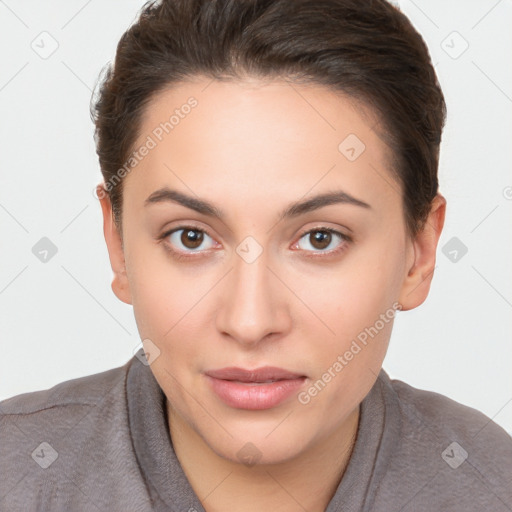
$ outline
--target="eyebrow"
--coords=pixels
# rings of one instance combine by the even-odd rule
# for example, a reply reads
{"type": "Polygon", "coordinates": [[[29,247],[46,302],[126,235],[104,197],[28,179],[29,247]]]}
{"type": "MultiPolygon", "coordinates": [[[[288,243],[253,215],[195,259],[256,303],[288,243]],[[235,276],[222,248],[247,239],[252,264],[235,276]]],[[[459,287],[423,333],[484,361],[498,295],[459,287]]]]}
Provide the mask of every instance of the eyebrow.
{"type": "MultiPolygon", "coordinates": [[[[294,218],[329,205],[338,204],[348,204],[370,209],[372,207],[367,203],[354,197],[343,191],[339,190],[320,194],[303,201],[299,201],[289,204],[279,215],[279,220],[294,218]]],[[[179,204],[204,215],[214,217],[224,221],[226,216],[224,212],[216,206],[205,200],[190,196],[178,191],[164,187],[152,193],[145,201],[144,206],[154,204],[170,202],[179,204]]]]}

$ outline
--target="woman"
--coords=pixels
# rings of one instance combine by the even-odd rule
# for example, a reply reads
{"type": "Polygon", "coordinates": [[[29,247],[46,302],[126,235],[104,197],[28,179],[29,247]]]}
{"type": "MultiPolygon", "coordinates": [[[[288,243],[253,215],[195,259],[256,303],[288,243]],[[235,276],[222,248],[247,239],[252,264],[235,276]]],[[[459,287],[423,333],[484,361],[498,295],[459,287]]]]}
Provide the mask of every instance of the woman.
{"type": "Polygon", "coordinates": [[[116,297],[132,306],[144,349],[122,367],[60,384],[50,390],[22,395],[2,402],[0,504],[7,510],[82,510],[269,511],[509,510],[512,506],[512,442],[506,432],[483,414],[443,396],[391,379],[382,368],[396,313],[419,307],[428,295],[447,203],[438,190],[437,167],[446,106],[425,44],[405,16],[388,2],[351,0],[166,0],[147,4],[119,42],[115,63],[103,78],[93,111],[98,156],[105,181],[98,186],[116,297]]]}

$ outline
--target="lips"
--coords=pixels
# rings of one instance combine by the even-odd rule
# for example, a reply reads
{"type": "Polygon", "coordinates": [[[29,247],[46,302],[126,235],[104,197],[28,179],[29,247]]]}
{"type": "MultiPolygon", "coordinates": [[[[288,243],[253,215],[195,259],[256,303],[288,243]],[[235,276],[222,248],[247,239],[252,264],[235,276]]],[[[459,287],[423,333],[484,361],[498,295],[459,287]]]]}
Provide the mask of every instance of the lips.
{"type": "Polygon", "coordinates": [[[299,392],[306,380],[306,376],[276,367],[264,367],[252,370],[234,367],[229,367],[205,372],[205,376],[212,391],[224,404],[236,409],[258,410],[269,409],[287,401],[293,394],[299,392]]]}
{"type": "Polygon", "coordinates": [[[304,377],[306,376],[275,367],[264,367],[252,370],[247,370],[242,368],[232,367],[227,367],[222,369],[207,371],[205,375],[218,379],[248,383],[260,383],[273,382],[281,380],[292,380],[304,377]]]}

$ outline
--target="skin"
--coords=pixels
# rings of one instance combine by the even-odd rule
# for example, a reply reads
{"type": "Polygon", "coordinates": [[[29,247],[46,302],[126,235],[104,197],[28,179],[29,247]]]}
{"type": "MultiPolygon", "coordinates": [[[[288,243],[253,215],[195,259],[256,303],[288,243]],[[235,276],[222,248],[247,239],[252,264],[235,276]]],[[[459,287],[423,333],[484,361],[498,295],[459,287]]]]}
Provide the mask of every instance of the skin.
{"type": "Polygon", "coordinates": [[[224,404],[208,387],[204,371],[233,365],[251,369],[267,365],[280,367],[307,376],[303,390],[315,383],[360,334],[398,301],[403,311],[415,308],[427,298],[435,266],[436,248],[444,222],[446,199],[436,196],[426,226],[413,240],[406,232],[400,187],[389,172],[390,151],[379,136],[378,117],[354,101],[318,85],[291,85],[284,80],[264,81],[248,78],[235,83],[196,79],[161,92],[146,108],[138,144],[193,95],[199,104],[125,177],[122,238],[114,223],[109,198],[100,194],[105,237],[114,274],[112,288],[118,299],[132,305],[141,339],[149,339],[161,351],[150,367],[168,399],[169,428],[175,452],[193,488],[208,512],[229,510],[262,511],[323,511],[335,492],[349,460],[358,427],[360,404],[375,383],[388,347],[393,321],[389,321],[308,404],[299,403],[296,394],[272,409],[257,411],[237,409],[224,404]],[[288,204],[339,189],[369,204],[371,208],[337,203],[279,222],[278,215],[288,204]],[[144,205],[147,196],[164,186],[209,201],[227,214],[222,221],[172,202],[144,205]],[[337,147],[350,134],[356,134],[367,148],[355,161],[349,161],[337,147]],[[183,231],[159,240],[162,233],[191,224],[207,232],[199,248],[181,236],[183,231]],[[250,264],[238,255],[237,247],[250,235],[264,251],[250,264]],[[261,457],[255,466],[244,465],[236,453],[250,441],[261,457]],[[347,242],[335,235],[323,247],[313,236],[327,226],[351,237],[347,242]],[[166,250],[165,242],[179,252],[194,255],[177,260],[166,250]]]}

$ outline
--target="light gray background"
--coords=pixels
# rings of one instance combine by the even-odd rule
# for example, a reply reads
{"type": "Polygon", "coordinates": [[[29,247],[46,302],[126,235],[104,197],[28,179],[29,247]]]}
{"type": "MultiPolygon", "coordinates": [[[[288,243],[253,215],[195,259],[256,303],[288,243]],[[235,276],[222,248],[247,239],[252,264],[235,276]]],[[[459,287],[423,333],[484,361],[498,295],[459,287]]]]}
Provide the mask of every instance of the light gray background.
{"type": "MultiPolygon", "coordinates": [[[[93,125],[89,117],[89,99],[100,70],[113,56],[118,39],[134,18],[144,1],[68,1],[0,0],[1,68],[0,80],[1,142],[0,218],[2,241],[0,256],[0,400],[23,392],[44,389],[62,381],[95,373],[126,363],[140,343],[131,307],[120,302],[111,291],[111,271],[103,237],[100,206],[92,191],[101,176],[93,142],[93,125]],[[31,251],[42,237],[49,237],[59,251],[44,264],[31,251]],[[39,55],[58,44],[53,55],[39,55]]],[[[483,412],[512,434],[512,345],[511,341],[512,297],[512,176],[510,169],[512,158],[512,4],[510,0],[414,0],[397,2],[428,43],[447,102],[449,116],[441,150],[440,187],[449,204],[430,296],[419,309],[398,314],[384,367],[391,376],[420,388],[436,391],[483,412]],[[461,252],[444,255],[443,248],[454,236],[469,249],[465,256],[461,252]]]]}

